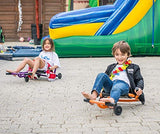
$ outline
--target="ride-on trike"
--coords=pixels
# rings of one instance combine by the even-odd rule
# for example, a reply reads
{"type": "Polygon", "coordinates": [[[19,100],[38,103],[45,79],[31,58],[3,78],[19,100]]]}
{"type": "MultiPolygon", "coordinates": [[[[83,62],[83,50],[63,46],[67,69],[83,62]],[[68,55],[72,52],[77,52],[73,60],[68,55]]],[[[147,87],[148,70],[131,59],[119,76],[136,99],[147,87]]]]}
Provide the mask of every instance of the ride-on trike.
{"type": "MultiPolygon", "coordinates": [[[[37,79],[41,77],[41,76],[46,77],[47,77],[49,81],[55,80],[56,76],[59,80],[60,79],[62,78],[62,74],[60,73],[56,74],[56,69],[53,71],[48,68],[47,71],[43,70],[37,70],[36,75],[38,76],[33,78],[36,79],[37,79]]],[[[24,78],[26,83],[27,82],[28,82],[31,77],[32,73],[31,74],[32,70],[30,67],[27,71],[23,72],[13,73],[8,73],[7,71],[6,75],[11,75],[18,76],[20,78],[24,78]]]]}
{"type": "MultiPolygon", "coordinates": [[[[92,104],[97,104],[98,107],[103,109],[110,108],[112,107],[115,114],[116,115],[120,115],[122,112],[122,107],[117,105],[117,103],[104,102],[97,100],[84,99],[85,102],[88,102],[92,104]]],[[[144,106],[145,101],[144,94],[143,92],[140,96],[138,96],[132,93],[128,93],[128,95],[122,96],[120,98],[118,102],[138,102],[138,101],[142,103],[144,106]]],[[[108,93],[107,95],[103,90],[100,94],[100,98],[107,97],[109,97],[108,93]]]]}

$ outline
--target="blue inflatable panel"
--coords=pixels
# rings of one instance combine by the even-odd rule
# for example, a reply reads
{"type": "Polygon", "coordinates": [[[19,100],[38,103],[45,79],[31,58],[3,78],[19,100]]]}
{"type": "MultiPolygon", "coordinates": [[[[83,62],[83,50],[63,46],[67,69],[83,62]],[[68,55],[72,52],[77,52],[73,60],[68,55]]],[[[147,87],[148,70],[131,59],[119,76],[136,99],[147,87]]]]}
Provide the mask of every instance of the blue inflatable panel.
{"type": "Polygon", "coordinates": [[[14,49],[36,49],[34,47],[26,46],[13,46],[14,49]]]}
{"type": "Polygon", "coordinates": [[[66,12],[61,13],[57,14],[51,18],[49,25],[49,28],[54,29],[62,27],[64,27],[72,25],[82,24],[93,23],[106,22],[111,15],[117,10],[122,3],[124,3],[124,0],[116,0],[116,2],[112,5],[106,5],[98,7],[89,8],[77,10],[66,12]]]}
{"type": "Polygon", "coordinates": [[[12,53],[9,54],[5,53],[0,53],[0,60],[7,60],[12,61],[12,53]]]}
{"type": "Polygon", "coordinates": [[[40,49],[19,49],[14,52],[13,53],[13,57],[35,57],[39,55],[42,50],[43,49],[38,48],[40,49]]]}
{"type": "Polygon", "coordinates": [[[50,35],[42,37],[42,41],[46,38],[50,38],[50,35]]]}

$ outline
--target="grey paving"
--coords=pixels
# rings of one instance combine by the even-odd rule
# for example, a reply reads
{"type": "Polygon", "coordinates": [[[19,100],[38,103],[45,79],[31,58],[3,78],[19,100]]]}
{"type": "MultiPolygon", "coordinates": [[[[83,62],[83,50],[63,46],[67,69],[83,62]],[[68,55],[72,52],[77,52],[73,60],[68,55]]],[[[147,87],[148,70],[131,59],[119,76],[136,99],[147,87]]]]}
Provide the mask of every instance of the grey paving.
{"type": "Polygon", "coordinates": [[[120,103],[123,109],[122,115],[118,116],[114,115],[112,109],[101,109],[95,105],[91,105],[87,103],[83,102],[83,97],[81,94],[82,91],[90,92],[96,76],[99,73],[105,71],[107,65],[116,61],[111,57],[105,57],[101,58],[60,58],[62,68],[57,71],[63,73],[63,77],[61,80],[57,80],[53,82],[48,82],[44,77],[39,80],[30,80],[27,84],[24,80],[17,77],[9,76],[5,75],[5,69],[15,69],[17,65],[21,62],[21,59],[15,59],[12,61],[8,61],[0,60],[0,134],[159,134],[160,132],[160,76],[160,57],[132,57],[131,60],[140,65],[142,74],[144,76],[145,84],[145,92],[146,102],[144,106],[137,102],[131,103],[120,103]]]}

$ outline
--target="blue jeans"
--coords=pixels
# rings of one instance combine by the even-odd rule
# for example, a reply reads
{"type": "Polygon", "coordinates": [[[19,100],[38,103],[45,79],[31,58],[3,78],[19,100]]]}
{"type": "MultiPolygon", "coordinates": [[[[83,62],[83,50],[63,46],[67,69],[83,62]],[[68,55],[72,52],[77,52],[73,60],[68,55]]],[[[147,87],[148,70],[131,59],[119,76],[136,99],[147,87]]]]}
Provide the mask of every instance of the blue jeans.
{"type": "Polygon", "coordinates": [[[106,93],[110,94],[110,97],[114,99],[115,103],[117,103],[121,95],[123,95],[128,94],[129,90],[129,85],[125,82],[121,80],[113,80],[115,81],[110,80],[109,76],[108,75],[104,73],[101,73],[97,75],[92,91],[92,92],[95,91],[99,94],[97,95],[99,95],[103,87],[105,92],[106,93]]]}

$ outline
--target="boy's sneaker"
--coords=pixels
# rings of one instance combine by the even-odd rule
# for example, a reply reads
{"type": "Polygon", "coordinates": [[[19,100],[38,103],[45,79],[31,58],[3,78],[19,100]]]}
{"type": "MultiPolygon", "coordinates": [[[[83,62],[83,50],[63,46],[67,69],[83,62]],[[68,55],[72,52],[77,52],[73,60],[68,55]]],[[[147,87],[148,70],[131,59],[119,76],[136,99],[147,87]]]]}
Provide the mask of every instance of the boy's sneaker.
{"type": "Polygon", "coordinates": [[[138,99],[139,99],[144,106],[145,103],[145,97],[143,92],[139,97],[138,99]]]}

